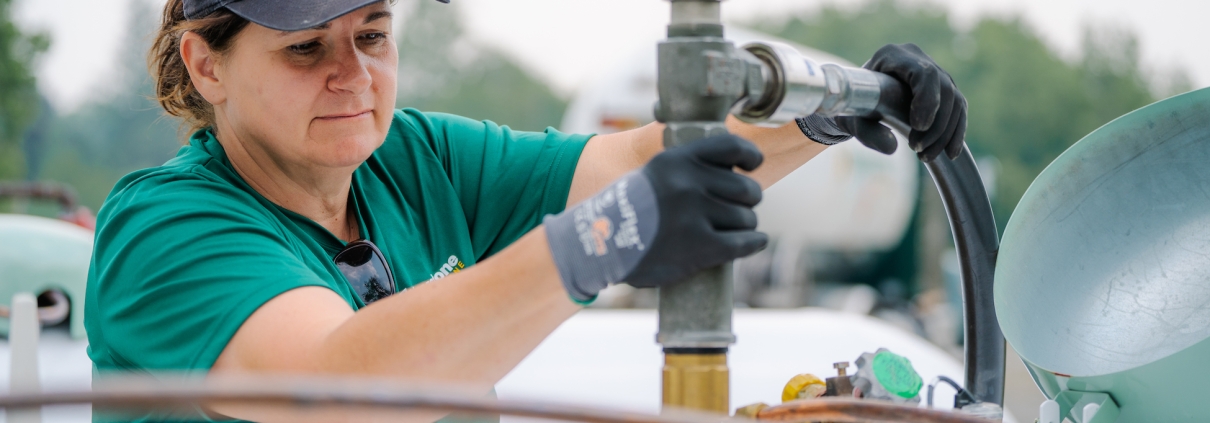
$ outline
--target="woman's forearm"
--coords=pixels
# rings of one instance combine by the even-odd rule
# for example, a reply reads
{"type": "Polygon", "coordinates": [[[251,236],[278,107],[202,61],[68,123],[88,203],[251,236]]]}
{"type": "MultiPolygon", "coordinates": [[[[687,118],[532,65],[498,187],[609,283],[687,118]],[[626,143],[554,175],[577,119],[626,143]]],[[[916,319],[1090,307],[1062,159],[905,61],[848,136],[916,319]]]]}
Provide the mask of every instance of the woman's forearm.
{"type": "Polygon", "coordinates": [[[241,326],[212,369],[212,374],[255,373],[327,374],[356,375],[459,384],[485,393],[556,328],[579,309],[569,298],[560,281],[542,228],[538,228],[490,259],[441,280],[426,283],[387,298],[354,313],[340,297],[323,287],[302,288],[287,292],[262,306],[241,326]]]}
{"type": "Polygon", "coordinates": [[[747,124],[733,117],[728,117],[727,128],[733,133],[751,141],[761,150],[765,157],[764,163],[756,170],[747,174],[764,188],[768,188],[824,151],[828,147],[806,137],[794,122],[775,128],[763,127],[747,124]]]}
{"type": "MultiPolygon", "coordinates": [[[[633,130],[593,137],[585,148],[578,163],[567,205],[575,204],[592,195],[624,174],[640,167],[663,150],[663,124],[653,123],[633,130]]],[[[764,163],[756,170],[747,174],[766,189],[807,162],[826,149],[825,145],[809,140],[793,122],[778,128],[761,127],[744,123],[730,116],[726,123],[730,131],[754,143],[764,155],[764,163]]]]}
{"type": "Polygon", "coordinates": [[[548,249],[544,229],[538,228],[492,258],[450,277],[417,286],[359,311],[326,338],[317,358],[322,370],[345,374],[371,374],[464,384],[487,391],[510,371],[550,333],[580,308],[568,298],[548,249]]]}

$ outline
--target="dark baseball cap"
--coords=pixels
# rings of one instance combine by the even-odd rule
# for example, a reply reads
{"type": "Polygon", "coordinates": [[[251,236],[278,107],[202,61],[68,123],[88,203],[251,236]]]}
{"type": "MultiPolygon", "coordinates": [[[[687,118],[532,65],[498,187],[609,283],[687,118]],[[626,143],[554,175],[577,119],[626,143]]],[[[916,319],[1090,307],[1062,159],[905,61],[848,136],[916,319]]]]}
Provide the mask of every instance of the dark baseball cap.
{"type": "MultiPolygon", "coordinates": [[[[318,26],[362,7],[385,0],[183,0],[184,11],[186,19],[197,19],[205,17],[222,8],[226,8],[237,15],[257,24],[280,31],[296,31],[318,26]]],[[[436,0],[448,4],[450,0],[436,0]]]]}

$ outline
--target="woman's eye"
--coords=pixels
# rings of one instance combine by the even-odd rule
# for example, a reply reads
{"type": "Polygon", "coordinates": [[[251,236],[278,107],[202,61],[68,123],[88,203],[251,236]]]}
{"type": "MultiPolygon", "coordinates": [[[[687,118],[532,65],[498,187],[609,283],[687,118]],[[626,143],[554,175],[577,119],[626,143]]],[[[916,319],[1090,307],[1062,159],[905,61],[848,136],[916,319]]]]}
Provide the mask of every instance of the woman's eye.
{"type": "Polygon", "coordinates": [[[314,41],[304,43],[292,45],[287,48],[293,53],[301,55],[305,55],[314,52],[318,47],[320,43],[314,41]]]}
{"type": "Polygon", "coordinates": [[[387,38],[387,34],[382,32],[372,32],[370,33],[362,34],[361,37],[363,40],[371,42],[378,42],[387,38]]]}

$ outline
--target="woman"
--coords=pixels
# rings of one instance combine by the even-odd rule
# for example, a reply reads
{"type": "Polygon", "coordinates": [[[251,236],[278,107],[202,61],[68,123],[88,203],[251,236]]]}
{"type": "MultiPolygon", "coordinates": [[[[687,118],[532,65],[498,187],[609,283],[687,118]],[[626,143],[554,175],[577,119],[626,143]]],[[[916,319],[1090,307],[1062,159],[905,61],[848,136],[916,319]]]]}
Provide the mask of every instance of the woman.
{"type": "MultiPolygon", "coordinates": [[[[149,59],[162,106],[195,128],[187,146],[163,166],[131,173],[117,184],[100,213],[85,310],[91,356],[98,370],[195,370],[217,375],[267,373],[366,375],[458,383],[487,391],[560,324],[611,282],[653,287],[672,283],[698,270],[749,254],[765,246],[752,210],[764,189],[849,133],[883,150],[894,142],[887,129],[868,121],[812,117],[775,130],[728,122],[736,136],[718,137],[662,152],[660,124],[612,135],[592,136],[523,132],[449,115],[395,109],[397,55],[388,4],[380,0],[169,0],[149,59]]],[[[911,145],[926,158],[962,149],[966,104],[950,78],[913,45],[884,47],[867,66],[910,83],[914,93],[911,145]]],[[[220,408],[212,412],[248,419],[264,417],[220,408]]]]}

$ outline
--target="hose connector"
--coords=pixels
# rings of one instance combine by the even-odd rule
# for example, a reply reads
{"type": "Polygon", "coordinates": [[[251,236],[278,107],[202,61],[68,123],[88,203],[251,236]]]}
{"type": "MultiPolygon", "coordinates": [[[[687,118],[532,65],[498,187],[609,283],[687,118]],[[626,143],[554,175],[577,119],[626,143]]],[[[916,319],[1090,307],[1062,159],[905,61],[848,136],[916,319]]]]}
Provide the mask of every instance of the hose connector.
{"type": "Polygon", "coordinates": [[[759,96],[749,96],[733,114],[742,121],[753,124],[777,126],[787,124],[796,118],[813,114],[824,101],[826,81],[822,68],[812,60],[804,56],[791,46],[779,43],[757,42],[745,45],[742,49],[754,56],[762,65],[761,75],[764,79],[764,87],[759,96]]]}

